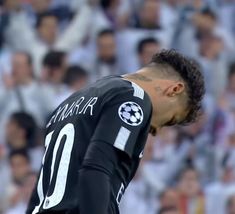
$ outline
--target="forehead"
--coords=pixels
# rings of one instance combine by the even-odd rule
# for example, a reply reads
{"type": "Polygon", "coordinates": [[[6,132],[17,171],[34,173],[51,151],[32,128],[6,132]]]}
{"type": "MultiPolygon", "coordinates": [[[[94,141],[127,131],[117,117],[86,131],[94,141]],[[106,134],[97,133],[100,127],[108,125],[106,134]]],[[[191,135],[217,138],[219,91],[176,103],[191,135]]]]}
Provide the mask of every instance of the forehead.
{"type": "Polygon", "coordinates": [[[98,37],[98,42],[107,41],[113,41],[114,39],[114,35],[110,33],[111,34],[108,33],[106,34],[104,34],[98,37]]]}
{"type": "Polygon", "coordinates": [[[49,16],[44,16],[41,21],[41,25],[47,24],[50,23],[50,24],[53,23],[53,24],[57,24],[58,21],[56,17],[52,15],[47,15],[49,16]]]}
{"type": "Polygon", "coordinates": [[[182,179],[193,178],[197,178],[198,176],[197,172],[194,170],[189,170],[185,171],[182,175],[182,179]]]}
{"type": "Polygon", "coordinates": [[[159,44],[155,42],[149,42],[145,44],[144,43],[143,49],[145,50],[150,48],[154,48],[154,49],[159,47],[159,44]]]}
{"type": "Polygon", "coordinates": [[[10,162],[14,164],[15,163],[17,163],[18,164],[23,162],[26,163],[28,162],[26,157],[24,155],[18,154],[13,155],[10,159],[10,162]]]}

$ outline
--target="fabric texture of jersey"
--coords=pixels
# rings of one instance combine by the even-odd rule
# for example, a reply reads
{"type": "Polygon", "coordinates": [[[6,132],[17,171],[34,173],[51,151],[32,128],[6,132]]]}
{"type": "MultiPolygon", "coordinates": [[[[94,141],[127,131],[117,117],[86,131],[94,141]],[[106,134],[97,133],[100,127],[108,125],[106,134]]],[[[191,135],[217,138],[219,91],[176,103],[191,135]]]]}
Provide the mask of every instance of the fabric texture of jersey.
{"type": "Polygon", "coordinates": [[[111,192],[110,195],[110,213],[119,213],[118,206],[126,188],[134,176],[139,164],[140,159],[142,155],[149,130],[152,111],[152,107],[150,99],[143,89],[134,83],[125,80],[121,77],[112,77],[114,76],[101,79],[92,85],[80,91],[75,93],[58,106],[51,116],[47,126],[45,141],[45,152],[40,173],[28,207],[27,214],[36,213],[70,213],[69,210],[76,210],[79,214],[78,191],[79,171],[81,167],[88,148],[91,143],[97,143],[101,142],[110,145],[119,151],[121,154],[118,161],[118,165],[110,179],[111,192]]]}

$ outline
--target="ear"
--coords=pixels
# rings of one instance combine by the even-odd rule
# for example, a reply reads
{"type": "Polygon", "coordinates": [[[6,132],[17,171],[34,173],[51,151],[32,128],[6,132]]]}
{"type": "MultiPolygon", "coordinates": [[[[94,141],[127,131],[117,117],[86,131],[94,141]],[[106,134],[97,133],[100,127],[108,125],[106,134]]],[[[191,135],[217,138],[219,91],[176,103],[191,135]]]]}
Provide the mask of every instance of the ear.
{"type": "Polygon", "coordinates": [[[167,88],[165,92],[167,96],[172,97],[176,96],[180,94],[185,90],[185,86],[183,82],[177,82],[173,84],[167,88]]]}

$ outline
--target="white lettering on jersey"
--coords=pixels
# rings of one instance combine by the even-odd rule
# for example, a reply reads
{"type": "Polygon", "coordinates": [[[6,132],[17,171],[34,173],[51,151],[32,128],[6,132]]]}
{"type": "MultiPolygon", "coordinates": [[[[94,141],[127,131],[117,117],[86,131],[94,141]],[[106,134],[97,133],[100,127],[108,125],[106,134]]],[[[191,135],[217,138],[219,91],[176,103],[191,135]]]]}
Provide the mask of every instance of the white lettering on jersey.
{"type": "Polygon", "coordinates": [[[124,185],[125,184],[121,183],[121,186],[117,195],[116,200],[117,204],[119,205],[121,201],[122,196],[124,195],[125,189],[124,185]]]}
{"type": "Polygon", "coordinates": [[[77,100],[70,104],[66,103],[65,105],[59,107],[56,112],[50,119],[46,127],[47,128],[52,124],[57,122],[62,121],[68,117],[70,117],[74,115],[82,114],[86,114],[88,112],[90,116],[92,116],[94,111],[94,107],[98,100],[98,97],[91,97],[87,100],[85,97],[81,97],[77,100]]]}
{"type": "Polygon", "coordinates": [[[77,114],[78,114],[80,107],[81,103],[85,100],[85,97],[82,97],[78,99],[75,105],[76,113],[77,114]]]}
{"type": "Polygon", "coordinates": [[[84,107],[81,112],[82,114],[82,111],[84,115],[89,107],[90,109],[90,113],[91,117],[93,114],[93,108],[98,99],[98,97],[94,97],[90,99],[84,107]]]}

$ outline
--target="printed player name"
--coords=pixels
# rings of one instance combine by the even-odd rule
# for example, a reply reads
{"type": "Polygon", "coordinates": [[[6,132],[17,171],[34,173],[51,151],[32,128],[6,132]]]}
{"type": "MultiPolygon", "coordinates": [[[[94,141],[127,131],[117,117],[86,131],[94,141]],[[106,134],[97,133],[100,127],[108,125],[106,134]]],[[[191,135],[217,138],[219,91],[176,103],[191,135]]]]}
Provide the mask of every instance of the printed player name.
{"type": "Polygon", "coordinates": [[[93,113],[93,108],[96,103],[98,99],[98,97],[90,97],[88,100],[84,97],[80,97],[76,102],[75,100],[72,104],[68,104],[68,103],[62,106],[60,106],[56,112],[51,118],[49,122],[46,127],[48,128],[53,123],[62,121],[68,117],[70,117],[74,115],[82,114],[86,114],[88,112],[92,117],[93,113]]]}

